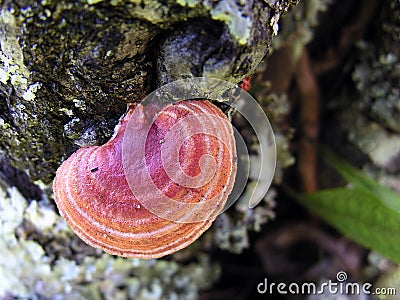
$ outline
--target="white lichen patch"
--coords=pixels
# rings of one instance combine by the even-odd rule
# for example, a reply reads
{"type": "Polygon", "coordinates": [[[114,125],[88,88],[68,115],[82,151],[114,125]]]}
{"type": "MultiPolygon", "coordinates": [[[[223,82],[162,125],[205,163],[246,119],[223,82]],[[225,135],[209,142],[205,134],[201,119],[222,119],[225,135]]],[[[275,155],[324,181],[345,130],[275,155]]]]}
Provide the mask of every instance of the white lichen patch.
{"type": "MultiPolygon", "coordinates": [[[[184,7],[194,8],[202,7],[209,11],[212,19],[224,22],[228,27],[231,34],[237,41],[241,45],[245,45],[248,41],[251,35],[252,21],[250,17],[245,15],[242,11],[241,6],[246,5],[245,0],[224,0],[218,1],[215,4],[208,0],[176,0],[176,3],[184,7]]],[[[130,3],[136,4],[131,11],[132,15],[150,22],[154,24],[158,24],[164,22],[169,15],[169,7],[155,0],[129,0],[130,3]]],[[[86,0],[88,4],[95,4],[104,0],[86,0]]],[[[110,2],[110,3],[114,2],[119,3],[120,0],[115,0],[110,2]]]]}
{"type": "Polygon", "coordinates": [[[54,210],[51,207],[42,205],[33,199],[28,207],[25,212],[25,216],[27,220],[31,222],[38,230],[42,231],[50,229],[55,225],[58,217],[54,210]]]}
{"type": "Polygon", "coordinates": [[[74,112],[70,109],[65,108],[61,108],[57,110],[62,113],[63,113],[68,116],[70,117],[74,115],[74,112]]]}
{"type": "Polygon", "coordinates": [[[276,14],[271,18],[270,23],[271,28],[272,26],[273,31],[273,35],[276,36],[278,34],[279,28],[279,24],[280,14],[276,14]]]}
{"type": "Polygon", "coordinates": [[[26,208],[26,201],[16,188],[10,188],[6,189],[0,189],[0,246],[1,250],[0,263],[0,298],[13,290],[18,290],[20,297],[28,297],[30,291],[33,286],[21,281],[21,277],[35,276],[30,272],[39,272],[44,275],[49,273],[50,267],[42,264],[33,270],[31,266],[39,262],[44,252],[41,246],[32,241],[21,240],[16,238],[15,232],[22,223],[24,218],[23,216],[26,208]]]}
{"type": "Polygon", "coordinates": [[[27,89],[22,95],[23,99],[29,101],[33,100],[35,98],[35,94],[37,91],[41,86],[41,84],[37,82],[36,83],[30,84],[27,89]]]}
{"type": "Polygon", "coordinates": [[[75,107],[83,111],[86,111],[87,109],[87,107],[85,101],[82,99],[80,99],[74,98],[73,101],[75,107]]]}
{"type": "Polygon", "coordinates": [[[252,196],[253,196],[253,192],[256,182],[252,181],[246,186],[246,189],[240,197],[235,205],[235,209],[243,214],[243,222],[245,223],[248,230],[256,231],[260,231],[262,225],[275,218],[275,214],[274,209],[276,204],[275,200],[277,193],[275,189],[269,189],[267,193],[263,198],[262,202],[258,206],[253,209],[248,208],[249,202],[252,196]]]}
{"type": "Polygon", "coordinates": [[[348,132],[350,140],[364,153],[369,157],[374,165],[391,172],[398,170],[398,166],[397,162],[400,156],[400,101],[399,97],[400,89],[397,83],[400,77],[400,67],[399,60],[393,52],[381,52],[373,45],[360,41],[357,45],[359,49],[358,62],[352,74],[355,85],[360,95],[350,108],[346,107],[343,113],[343,123],[344,127],[348,132]]]}
{"type": "Polygon", "coordinates": [[[252,22],[250,17],[243,15],[237,3],[233,0],[225,0],[219,2],[214,8],[210,10],[211,17],[215,20],[222,21],[227,25],[233,37],[237,40],[239,44],[243,45],[247,43],[247,42],[250,37],[252,22]]]}
{"type": "Polygon", "coordinates": [[[16,20],[11,11],[4,9],[0,13],[0,42],[1,46],[0,51],[0,81],[5,84],[11,83],[17,92],[21,97],[26,91],[27,93],[28,85],[29,72],[24,64],[23,59],[23,53],[19,41],[19,29],[16,23],[16,20]]]}
{"type": "Polygon", "coordinates": [[[7,189],[7,191],[0,189],[0,217],[1,215],[0,224],[0,236],[6,236],[13,233],[18,226],[22,223],[23,219],[23,213],[26,207],[26,202],[22,195],[20,194],[18,190],[14,188],[7,189]]]}
{"type": "Polygon", "coordinates": [[[223,250],[229,250],[230,252],[238,254],[249,247],[249,241],[248,232],[246,227],[244,223],[240,220],[235,222],[231,217],[226,214],[221,214],[223,215],[219,215],[215,222],[216,224],[216,229],[213,236],[216,244],[223,250]]]}
{"type": "Polygon", "coordinates": [[[18,240],[14,238],[14,243],[11,245],[9,244],[4,247],[4,237],[0,235],[0,241],[4,249],[2,249],[0,264],[0,296],[4,296],[7,294],[12,295],[12,292],[18,292],[18,296],[25,299],[30,298],[36,289],[40,288],[40,281],[36,280],[41,277],[43,281],[49,278],[51,269],[49,264],[44,262],[44,250],[40,245],[32,241],[24,240],[18,240]]]}
{"type": "MultiPolygon", "coordinates": [[[[16,232],[22,233],[23,227],[22,225],[28,215],[30,214],[26,199],[21,195],[17,189],[13,187],[9,188],[0,186],[0,265],[0,298],[7,297],[13,298],[14,294],[20,298],[32,298],[36,290],[42,290],[43,283],[51,278],[51,267],[47,257],[42,246],[33,241],[24,239],[23,235],[18,237],[16,232]]],[[[48,218],[49,214],[42,214],[43,217],[48,218]]],[[[42,222],[50,222],[47,220],[42,220],[42,222]]],[[[57,221],[62,221],[59,216],[57,221]]],[[[40,209],[38,206],[37,210],[39,213],[40,209]]],[[[32,212],[32,205],[30,209],[32,212]]]]}
{"type": "Polygon", "coordinates": [[[392,134],[388,132],[378,124],[373,122],[366,124],[364,122],[360,122],[349,132],[349,139],[358,146],[360,150],[367,154],[374,164],[381,167],[386,167],[400,155],[400,135],[392,134]]]}
{"type": "Polygon", "coordinates": [[[208,257],[199,255],[199,262],[188,264],[180,264],[174,261],[160,259],[156,260],[128,259],[104,254],[99,257],[87,256],[78,263],[72,258],[57,255],[51,252],[37,241],[24,238],[34,231],[41,236],[40,240],[65,240],[58,247],[62,245],[67,248],[72,247],[67,243],[70,239],[70,230],[45,197],[39,201],[32,200],[28,206],[26,201],[16,188],[9,188],[4,182],[0,183],[0,299],[151,299],[197,299],[199,290],[209,288],[221,273],[217,265],[212,265],[208,257]],[[25,228],[29,228],[29,232],[24,232],[25,228]]]}

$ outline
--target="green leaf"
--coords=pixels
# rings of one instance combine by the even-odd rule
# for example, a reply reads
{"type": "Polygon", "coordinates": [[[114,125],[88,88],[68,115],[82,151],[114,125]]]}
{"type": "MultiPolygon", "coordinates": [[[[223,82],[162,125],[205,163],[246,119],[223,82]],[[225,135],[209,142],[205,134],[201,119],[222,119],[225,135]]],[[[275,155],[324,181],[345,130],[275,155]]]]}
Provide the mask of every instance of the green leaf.
{"type": "Polygon", "coordinates": [[[388,188],[380,184],[371,178],[367,176],[361,171],[354,168],[345,162],[339,159],[333,155],[325,152],[325,156],[332,166],[350,183],[353,187],[372,192],[382,203],[398,213],[400,213],[400,196],[396,193],[388,188]]]}
{"type": "Polygon", "coordinates": [[[361,171],[354,168],[345,162],[339,159],[327,151],[323,151],[325,157],[332,165],[349,183],[348,187],[323,190],[310,194],[294,195],[300,202],[311,210],[318,214],[333,226],[345,235],[366,247],[375,251],[400,264],[400,195],[380,184],[373,179],[367,176],[361,171]]]}
{"type": "Polygon", "coordinates": [[[319,215],[345,235],[366,247],[375,250],[395,262],[400,263],[400,214],[387,207],[378,197],[368,190],[360,188],[338,188],[334,189],[325,190],[297,197],[305,206],[319,215]]]}

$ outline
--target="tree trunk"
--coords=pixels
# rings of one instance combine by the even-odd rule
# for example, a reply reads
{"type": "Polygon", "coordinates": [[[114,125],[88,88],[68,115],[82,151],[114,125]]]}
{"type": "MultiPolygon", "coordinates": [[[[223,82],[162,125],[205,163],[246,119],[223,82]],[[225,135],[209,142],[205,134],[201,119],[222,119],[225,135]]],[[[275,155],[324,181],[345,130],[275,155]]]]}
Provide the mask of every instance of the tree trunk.
{"type": "Polygon", "coordinates": [[[9,163],[21,170],[26,170],[31,181],[38,180],[50,183],[59,164],[80,146],[103,144],[111,135],[114,127],[126,108],[126,104],[141,101],[150,91],[163,84],[186,76],[204,76],[215,77],[237,83],[252,73],[267,53],[278,17],[287,9],[291,1],[236,1],[232,0],[220,1],[103,1],[99,0],[75,1],[6,1],[1,1],[0,36],[1,47],[0,58],[0,157],[3,165],[9,163]]]}

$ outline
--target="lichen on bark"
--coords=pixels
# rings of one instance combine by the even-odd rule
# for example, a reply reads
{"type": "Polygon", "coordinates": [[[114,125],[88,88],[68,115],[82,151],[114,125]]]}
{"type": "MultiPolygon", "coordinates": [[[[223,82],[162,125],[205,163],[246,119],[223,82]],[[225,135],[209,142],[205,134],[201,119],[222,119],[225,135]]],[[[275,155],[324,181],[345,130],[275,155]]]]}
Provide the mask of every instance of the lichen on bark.
{"type": "Polygon", "coordinates": [[[291,1],[243,1],[237,0],[209,1],[158,1],[154,0],[108,1],[51,1],[20,0],[20,1],[0,1],[0,29],[1,33],[0,70],[0,157],[21,170],[26,170],[31,179],[50,183],[60,163],[80,146],[103,144],[109,138],[116,123],[126,109],[126,103],[141,101],[147,93],[160,85],[187,76],[203,76],[216,77],[237,83],[253,72],[268,50],[273,32],[272,16],[277,17],[288,8],[291,1]]]}
{"type": "Polygon", "coordinates": [[[398,163],[400,159],[400,56],[399,44],[400,39],[398,23],[400,19],[400,2],[392,1],[384,4],[381,14],[377,17],[380,21],[373,29],[372,37],[377,37],[384,42],[374,44],[367,38],[358,43],[356,63],[352,76],[357,92],[351,105],[347,105],[342,114],[343,127],[347,130],[349,139],[360,151],[366,155],[375,166],[390,174],[397,174],[400,169],[398,163]]]}

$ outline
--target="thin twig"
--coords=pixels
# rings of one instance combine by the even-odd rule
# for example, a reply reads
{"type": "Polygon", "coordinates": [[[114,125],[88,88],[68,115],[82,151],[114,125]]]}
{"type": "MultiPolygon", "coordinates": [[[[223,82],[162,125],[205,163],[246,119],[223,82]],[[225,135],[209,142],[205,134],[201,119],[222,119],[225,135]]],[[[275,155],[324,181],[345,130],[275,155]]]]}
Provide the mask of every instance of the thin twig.
{"type": "Polygon", "coordinates": [[[300,123],[302,136],[301,136],[299,144],[298,171],[300,177],[302,189],[306,192],[315,192],[318,188],[318,158],[316,142],[319,134],[319,110],[320,100],[318,84],[314,74],[311,69],[311,65],[307,49],[304,47],[298,62],[295,74],[296,82],[300,97],[300,123]]]}

